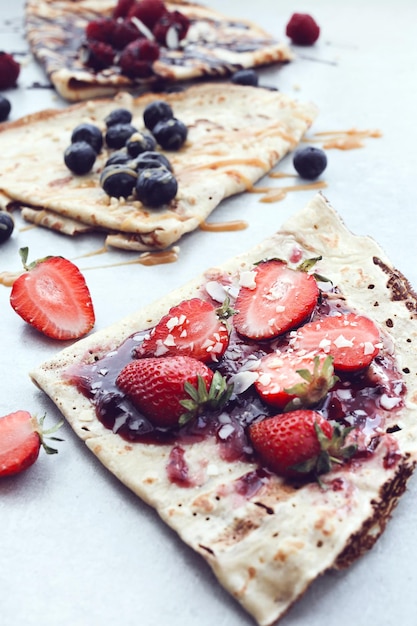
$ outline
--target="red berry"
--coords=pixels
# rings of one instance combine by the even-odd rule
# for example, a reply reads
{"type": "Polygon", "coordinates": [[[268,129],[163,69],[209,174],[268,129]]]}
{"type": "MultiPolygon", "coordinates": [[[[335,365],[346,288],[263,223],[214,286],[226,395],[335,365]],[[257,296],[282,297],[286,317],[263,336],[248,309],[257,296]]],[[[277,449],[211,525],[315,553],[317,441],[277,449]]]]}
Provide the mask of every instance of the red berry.
{"type": "Polygon", "coordinates": [[[159,58],[159,46],[154,42],[150,41],[145,38],[135,40],[123,49],[119,59],[119,65],[123,74],[131,78],[138,78],[147,77],[152,74],[152,63],[159,58]]]}
{"type": "Polygon", "coordinates": [[[141,0],[133,5],[128,13],[128,17],[136,17],[152,31],[154,25],[167,10],[163,1],[161,0],[141,0]]]}
{"type": "Polygon", "coordinates": [[[110,44],[116,24],[116,22],[114,19],[106,18],[101,19],[93,20],[88,23],[85,30],[86,36],[88,40],[97,41],[110,44]]]}
{"type": "Polygon", "coordinates": [[[136,40],[143,37],[142,33],[139,31],[133,23],[127,20],[116,22],[111,38],[109,42],[118,50],[123,50],[127,45],[136,40]]]}
{"type": "Polygon", "coordinates": [[[161,45],[170,47],[169,42],[167,39],[167,34],[170,29],[174,27],[178,41],[181,41],[187,34],[190,23],[188,17],[178,11],[173,11],[165,14],[158,20],[153,29],[154,36],[161,45]]]}
{"type": "Polygon", "coordinates": [[[112,46],[106,43],[98,41],[88,41],[83,49],[83,61],[86,66],[90,67],[96,71],[99,71],[113,65],[115,54],[115,52],[112,46]]]}
{"type": "Polygon", "coordinates": [[[16,84],[17,79],[20,73],[20,64],[16,62],[12,55],[3,51],[0,51],[0,90],[5,90],[14,87],[16,84]]]}
{"type": "Polygon", "coordinates": [[[135,3],[135,0],[118,0],[117,4],[113,12],[113,18],[115,19],[127,17],[128,14],[130,10],[135,3]]]}
{"type": "Polygon", "coordinates": [[[21,251],[26,271],[14,281],[10,297],[10,302],[12,307],[25,321],[44,334],[52,338],[62,340],[76,339],[88,333],[94,325],[95,321],[94,311],[89,290],[83,276],[77,267],[69,260],[56,256],[46,257],[27,266],[26,261],[27,248],[21,251]]]}
{"type": "Polygon", "coordinates": [[[320,29],[314,18],[308,14],[294,13],[286,26],[286,34],[292,41],[295,45],[304,45],[308,46],[314,44],[317,40],[320,33],[320,29]]]}

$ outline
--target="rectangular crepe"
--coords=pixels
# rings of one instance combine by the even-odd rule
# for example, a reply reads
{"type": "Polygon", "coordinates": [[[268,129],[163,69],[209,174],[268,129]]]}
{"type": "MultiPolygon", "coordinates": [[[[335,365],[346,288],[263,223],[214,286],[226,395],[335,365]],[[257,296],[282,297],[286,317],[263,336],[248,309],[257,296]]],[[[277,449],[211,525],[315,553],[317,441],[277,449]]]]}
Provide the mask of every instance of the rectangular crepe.
{"type": "Polygon", "coordinates": [[[120,90],[149,89],[156,84],[177,82],[200,78],[211,78],[227,76],[240,69],[275,63],[283,63],[292,60],[293,54],[285,43],[277,41],[254,23],[239,19],[229,18],[207,7],[196,3],[179,0],[165,3],[170,11],[178,10],[188,17],[191,23],[186,37],[178,48],[160,47],[160,58],[153,63],[153,74],[147,79],[131,79],[121,73],[116,65],[97,72],[82,63],[81,47],[85,37],[85,27],[89,21],[104,17],[110,17],[116,4],[116,0],[29,0],[26,4],[26,27],[27,37],[34,55],[42,65],[58,93],[67,100],[76,101],[115,94],[120,90]]]}
{"type": "Polygon", "coordinates": [[[86,445],[117,478],[157,511],[163,520],[211,566],[219,581],[261,626],[270,625],[282,616],[316,578],[329,569],[344,568],[372,547],[382,532],[417,462],[417,363],[415,346],[417,339],[417,299],[404,276],[394,268],[380,247],[370,238],[352,234],[320,193],[300,212],[289,219],[278,232],[251,250],[206,273],[140,311],[70,346],[31,372],[32,379],[51,398],[86,445]],[[403,406],[395,415],[389,432],[369,458],[330,472],[323,481],[337,479],[338,489],[322,488],[315,482],[296,487],[275,475],[265,479],[262,489],[253,496],[238,497],[234,486],[239,479],[256,470],[258,464],[241,461],[227,462],[220,457],[218,448],[212,439],[184,446],[188,467],[200,477],[198,486],[180,487],[168,480],[166,468],[172,444],[129,443],[99,423],[92,404],[70,381],[68,373],[79,365],[93,362],[116,348],[133,333],[151,327],[176,303],[199,294],[207,282],[220,273],[232,274],[249,268],[260,259],[275,257],[289,259],[296,248],[305,258],[323,256],[316,268],[340,289],[350,307],[374,320],[388,337],[406,386],[403,406]],[[396,444],[396,462],[391,464],[384,462],[388,446],[396,444]]]}
{"type": "Polygon", "coordinates": [[[261,88],[212,83],[196,85],[180,93],[145,95],[135,98],[124,92],[111,99],[100,99],[79,103],[62,110],[46,110],[4,125],[0,128],[0,193],[9,198],[9,204],[21,207],[25,218],[37,224],[71,235],[90,230],[99,230],[108,236],[106,243],[115,247],[142,250],[164,249],[198,227],[225,198],[248,189],[275,166],[287,153],[295,148],[316,117],[316,107],[309,103],[300,103],[281,93],[261,88]],[[132,196],[127,199],[109,198],[99,185],[99,177],[107,158],[115,151],[104,148],[99,154],[91,172],[83,176],[73,175],[64,163],[64,151],[70,143],[72,130],[81,122],[90,122],[105,130],[105,119],[109,112],[120,107],[130,109],[133,115],[132,124],[139,130],[144,130],[143,109],[156,98],[165,100],[172,106],[175,116],[188,125],[187,141],[179,151],[162,152],[170,159],[178,184],[178,193],[170,203],[157,208],[147,207],[132,196]]]}

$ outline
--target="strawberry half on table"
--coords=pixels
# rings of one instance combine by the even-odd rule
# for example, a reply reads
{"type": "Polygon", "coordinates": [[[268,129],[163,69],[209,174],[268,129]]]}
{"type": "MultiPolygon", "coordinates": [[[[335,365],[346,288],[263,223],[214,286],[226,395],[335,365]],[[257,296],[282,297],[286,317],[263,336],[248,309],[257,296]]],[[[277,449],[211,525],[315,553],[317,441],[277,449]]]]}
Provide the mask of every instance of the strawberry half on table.
{"type": "Polygon", "coordinates": [[[38,420],[27,411],[19,410],[0,418],[0,478],[17,474],[25,470],[35,463],[39,455],[40,448],[43,447],[47,454],[56,454],[57,450],[51,447],[44,442],[48,438],[54,441],[63,441],[52,435],[62,424],[62,422],[46,430],[43,429],[44,417],[38,420]]]}
{"type": "Polygon", "coordinates": [[[71,261],[59,256],[50,256],[27,264],[28,248],[22,248],[20,252],[25,272],[18,277],[13,284],[10,299],[11,306],[20,316],[25,321],[42,333],[54,339],[63,340],[77,339],[85,335],[93,328],[95,321],[95,314],[89,289],[81,272],[71,261]]]}

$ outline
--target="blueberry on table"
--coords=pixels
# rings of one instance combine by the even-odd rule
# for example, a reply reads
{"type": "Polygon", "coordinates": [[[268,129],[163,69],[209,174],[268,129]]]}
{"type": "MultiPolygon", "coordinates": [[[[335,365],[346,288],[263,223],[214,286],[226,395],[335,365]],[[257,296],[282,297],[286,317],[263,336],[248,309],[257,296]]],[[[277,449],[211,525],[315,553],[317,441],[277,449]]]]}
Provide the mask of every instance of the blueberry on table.
{"type": "Polygon", "coordinates": [[[100,184],[107,195],[118,198],[122,197],[126,198],[132,195],[137,179],[137,172],[125,165],[119,164],[121,165],[111,165],[104,168],[100,177],[100,184]]]}
{"type": "Polygon", "coordinates": [[[137,132],[130,137],[126,143],[126,147],[127,151],[131,157],[135,157],[142,153],[147,151],[151,151],[155,150],[157,144],[155,138],[150,133],[142,132],[137,132]]]}
{"type": "Polygon", "coordinates": [[[258,76],[256,72],[252,69],[242,69],[234,73],[231,77],[231,82],[235,84],[251,86],[258,86],[259,82],[258,76]]]}
{"type": "Polygon", "coordinates": [[[64,157],[64,161],[67,167],[76,175],[83,175],[88,173],[92,168],[96,160],[97,154],[93,147],[85,141],[80,141],[73,143],[65,150],[64,157]]]}
{"type": "Polygon", "coordinates": [[[176,195],[178,188],[177,180],[172,173],[164,167],[160,167],[155,169],[146,169],[139,172],[136,184],[136,196],[143,204],[155,208],[161,206],[170,202],[176,195]]]}
{"type": "Polygon", "coordinates": [[[170,105],[166,102],[162,100],[155,100],[145,107],[144,111],[143,116],[144,123],[147,128],[152,131],[156,124],[161,121],[166,120],[173,118],[173,111],[170,105]]]}
{"type": "Polygon", "coordinates": [[[156,140],[161,147],[166,150],[175,151],[179,150],[184,143],[186,139],[188,132],[187,126],[181,121],[175,118],[171,118],[171,119],[158,122],[153,129],[153,134],[156,140]]]}
{"type": "Polygon", "coordinates": [[[93,148],[97,154],[101,151],[103,144],[103,138],[101,130],[93,124],[89,123],[83,123],[74,128],[71,137],[71,143],[82,141],[89,143],[93,148]]]}
{"type": "Polygon", "coordinates": [[[293,161],[294,167],[300,177],[310,180],[318,178],[327,166],[327,157],[324,151],[315,147],[310,146],[299,150],[294,154],[293,161]]]}
{"type": "Polygon", "coordinates": [[[147,151],[142,153],[136,158],[132,161],[132,166],[136,171],[140,171],[145,169],[149,169],[156,168],[163,166],[171,172],[173,168],[168,158],[163,154],[159,152],[155,151],[147,151]]]}
{"type": "Polygon", "coordinates": [[[0,211],[0,244],[3,243],[9,239],[14,229],[14,221],[12,217],[5,211],[0,211]]]}
{"type": "Polygon", "coordinates": [[[11,109],[11,104],[9,100],[5,97],[1,95],[0,96],[0,122],[1,122],[5,121],[8,117],[10,113],[11,109]]]}
{"type": "Polygon", "coordinates": [[[129,124],[132,120],[132,113],[127,109],[123,108],[119,108],[110,112],[105,119],[105,123],[107,127],[112,126],[116,124],[129,124]]]}
{"type": "Polygon", "coordinates": [[[119,149],[125,146],[126,143],[131,136],[138,131],[134,126],[128,123],[117,123],[110,126],[107,130],[105,136],[105,140],[108,147],[114,149],[119,149]]]}

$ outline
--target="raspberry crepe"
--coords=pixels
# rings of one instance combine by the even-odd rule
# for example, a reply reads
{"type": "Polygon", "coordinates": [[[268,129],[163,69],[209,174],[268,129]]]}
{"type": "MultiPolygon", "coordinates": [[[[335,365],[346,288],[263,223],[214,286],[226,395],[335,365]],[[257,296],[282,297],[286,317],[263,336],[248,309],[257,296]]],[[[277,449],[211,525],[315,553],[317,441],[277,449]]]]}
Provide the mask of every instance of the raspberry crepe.
{"type": "MultiPolygon", "coordinates": [[[[131,63],[124,69],[117,61],[123,51],[118,44],[114,50],[114,60],[110,61],[85,63],[86,52],[86,28],[90,21],[112,17],[117,3],[110,0],[29,0],[26,5],[26,18],[27,36],[35,57],[40,61],[58,93],[67,100],[76,101],[104,95],[113,95],[121,89],[147,89],[161,82],[170,83],[198,78],[227,76],[240,69],[275,63],[282,63],[292,59],[292,53],[284,43],[278,42],[255,24],[227,17],[209,8],[195,3],[182,1],[165,3],[168,16],[178,12],[187,20],[188,31],[180,41],[164,34],[153,51],[146,50],[147,69],[135,73],[131,63]]],[[[132,28],[144,41],[149,37],[153,46],[155,38],[149,30],[150,23],[146,24],[140,23],[139,28],[129,25],[125,37],[130,35],[132,28]]],[[[105,58],[107,51],[113,59],[112,52],[99,45],[96,53],[105,58]]],[[[103,43],[109,44],[111,40],[96,33],[103,43]]]]}
{"type": "MultiPolygon", "coordinates": [[[[282,616],[316,578],[328,570],[346,567],[373,546],[386,524],[417,462],[416,382],[416,296],[373,239],[352,234],[321,194],[316,196],[305,209],[288,220],[280,231],[248,252],[217,267],[151,305],[65,349],[30,373],[34,381],[55,402],[80,438],[113,474],[158,512],[162,519],[208,562],[220,582],[261,626],[269,625],[282,616]],[[130,388],[125,368],[146,359],[139,354],[146,342],[152,341],[153,329],[174,306],[194,298],[219,303],[227,292],[231,306],[242,300],[248,288],[258,298],[257,272],[260,262],[286,263],[289,271],[307,271],[299,265],[314,257],[314,272],[321,294],[308,318],[283,335],[261,342],[237,336],[232,329],[228,349],[208,366],[224,375],[235,388],[220,411],[210,413],[162,435],[162,431],[141,431],[147,420],[123,413],[117,381],[123,380],[123,390],[130,388]],[[346,330],[320,343],[324,358],[345,353],[353,345],[353,360],[367,354],[367,365],[358,361],[359,371],[341,364],[336,377],[331,376],[324,398],[313,407],[323,424],[320,437],[326,445],[328,430],[348,424],[349,454],[314,475],[284,473],[271,467],[257,446],[261,428],[276,419],[294,420],[311,409],[284,412],[261,403],[252,384],[259,379],[259,361],[266,352],[290,354],[309,324],[334,317],[336,321],[346,317],[346,330]],[[359,325],[364,318],[373,329],[367,340],[359,342],[359,325]]],[[[175,360],[175,340],[167,343],[171,351],[155,358],[161,362],[175,360]]],[[[170,315],[168,327],[173,338],[184,320],[170,315]]],[[[276,313],[282,312],[276,287],[262,298],[277,301],[276,313]]],[[[228,320],[233,330],[233,314],[228,320]]],[[[311,344],[304,354],[311,354],[311,344]]]]}

